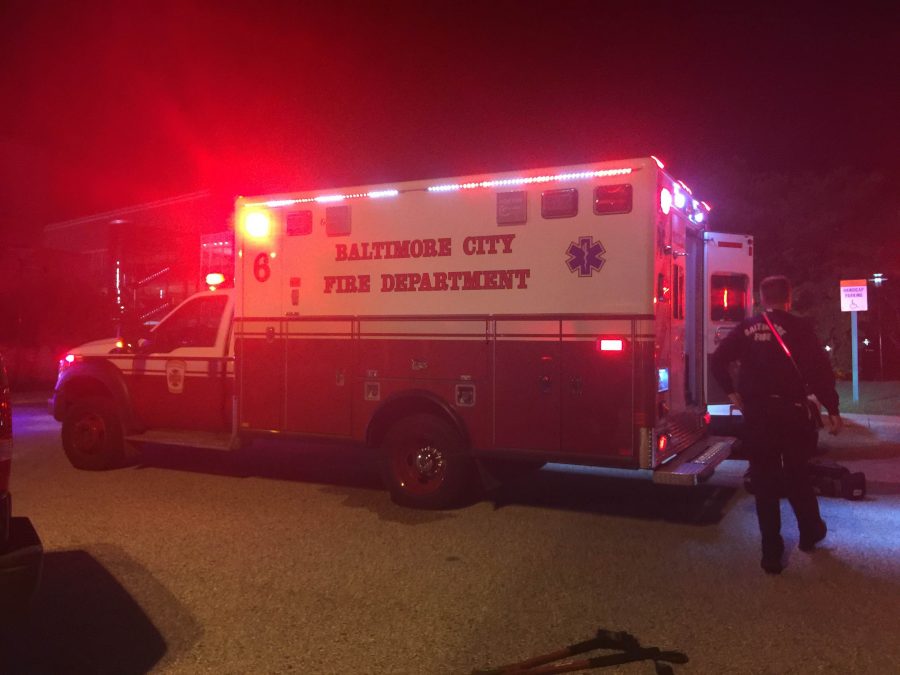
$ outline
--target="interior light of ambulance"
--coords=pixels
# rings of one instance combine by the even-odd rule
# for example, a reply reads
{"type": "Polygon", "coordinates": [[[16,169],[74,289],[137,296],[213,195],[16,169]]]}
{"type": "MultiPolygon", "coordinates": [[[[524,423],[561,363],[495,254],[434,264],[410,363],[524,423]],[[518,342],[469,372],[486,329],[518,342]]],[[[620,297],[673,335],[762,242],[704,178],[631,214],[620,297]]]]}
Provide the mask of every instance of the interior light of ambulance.
{"type": "Polygon", "coordinates": [[[269,215],[262,211],[252,211],[245,216],[243,227],[246,234],[253,239],[265,239],[270,235],[271,229],[271,220],[269,215]]]}
{"type": "Polygon", "coordinates": [[[748,300],[747,286],[748,280],[746,275],[738,274],[712,274],[710,281],[710,320],[715,321],[740,321],[744,319],[748,300]]]}
{"type": "Polygon", "coordinates": [[[664,215],[668,215],[670,211],[672,204],[673,199],[672,194],[667,188],[663,188],[660,192],[660,209],[664,215]]]}

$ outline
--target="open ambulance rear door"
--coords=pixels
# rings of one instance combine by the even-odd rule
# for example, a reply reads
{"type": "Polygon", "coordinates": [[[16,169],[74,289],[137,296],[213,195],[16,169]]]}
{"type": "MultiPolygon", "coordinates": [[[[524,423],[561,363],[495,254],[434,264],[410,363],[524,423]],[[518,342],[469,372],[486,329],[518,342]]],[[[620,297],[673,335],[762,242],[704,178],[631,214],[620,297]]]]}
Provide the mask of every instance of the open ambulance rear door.
{"type": "Polygon", "coordinates": [[[711,431],[715,434],[735,435],[740,419],[740,412],[732,408],[728,398],[710,375],[710,358],[721,340],[739,323],[753,312],[753,239],[750,235],[713,232],[705,232],[704,236],[705,246],[705,281],[706,311],[704,335],[706,398],[709,412],[712,416],[711,431]]]}

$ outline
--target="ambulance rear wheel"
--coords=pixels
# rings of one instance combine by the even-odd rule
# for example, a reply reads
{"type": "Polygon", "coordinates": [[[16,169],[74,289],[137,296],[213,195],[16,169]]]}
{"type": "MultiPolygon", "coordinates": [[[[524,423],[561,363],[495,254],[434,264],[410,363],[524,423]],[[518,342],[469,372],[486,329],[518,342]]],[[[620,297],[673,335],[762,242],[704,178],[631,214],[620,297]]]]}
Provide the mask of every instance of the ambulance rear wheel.
{"type": "Polygon", "coordinates": [[[381,448],[381,462],[383,479],[395,502],[405,506],[430,509],[451,508],[462,504],[474,486],[474,465],[458,432],[446,421],[433,415],[419,414],[400,419],[388,430],[381,448]]]}
{"type": "Polygon", "coordinates": [[[65,452],[71,464],[76,468],[86,470],[103,470],[118,467],[123,463],[125,457],[122,425],[114,404],[109,398],[89,398],[73,404],[64,417],[62,428],[62,441],[65,452]]]}

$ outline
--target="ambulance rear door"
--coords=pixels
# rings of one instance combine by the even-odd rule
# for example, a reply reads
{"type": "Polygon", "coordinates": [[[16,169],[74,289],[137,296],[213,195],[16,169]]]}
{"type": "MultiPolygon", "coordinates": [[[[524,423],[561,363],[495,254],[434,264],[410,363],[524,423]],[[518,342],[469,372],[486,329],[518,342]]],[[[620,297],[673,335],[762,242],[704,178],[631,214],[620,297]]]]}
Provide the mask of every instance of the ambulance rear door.
{"type": "Polygon", "coordinates": [[[704,329],[706,397],[708,409],[714,417],[725,417],[739,413],[731,409],[729,402],[723,391],[712,379],[709,366],[711,356],[720,342],[735,326],[752,313],[753,307],[752,291],[753,277],[753,239],[750,235],[714,232],[705,232],[704,237],[706,262],[705,273],[706,316],[704,329]]]}

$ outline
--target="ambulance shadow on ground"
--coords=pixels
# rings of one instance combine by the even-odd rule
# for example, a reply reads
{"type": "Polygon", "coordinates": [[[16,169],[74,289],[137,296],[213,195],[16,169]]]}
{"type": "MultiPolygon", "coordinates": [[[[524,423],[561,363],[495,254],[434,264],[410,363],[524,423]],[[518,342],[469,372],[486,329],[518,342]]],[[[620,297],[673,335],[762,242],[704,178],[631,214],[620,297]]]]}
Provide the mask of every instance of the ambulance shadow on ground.
{"type": "MultiPolygon", "coordinates": [[[[692,488],[654,484],[648,477],[633,472],[564,465],[549,464],[542,469],[531,472],[481,493],[476,490],[468,505],[480,502],[492,503],[496,509],[515,504],[701,525],[717,523],[723,518],[726,506],[739,490],[719,485],[702,485],[692,488]]],[[[379,475],[379,467],[373,450],[362,447],[323,443],[294,449],[258,440],[249,447],[233,453],[144,445],[140,466],[245,478],[253,477],[315,484],[350,493],[365,490],[386,494],[379,475]]],[[[396,521],[399,509],[385,500],[385,511],[366,497],[361,504],[357,493],[348,505],[377,510],[382,517],[396,521]]]]}
{"type": "Polygon", "coordinates": [[[282,443],[258,440],[237,451],[228,452],[190,448],[171,447],[147,444],[142,445],[138,468],[157,468],[242,478],[251,477],[377,490],[383,490],[374,450],[338,443],[309,443],[295,448],[282,443]]]}
{"type": "Polygon", "coordinates": [[[500,486],[486,496],[498,509],[512,505],[526,505],[616,516],[700,525],[717,524],[724,517],[727,506],[738,493],[738,488],[704,483],[695,487],[684,487],[655,484],[643,475],[630,472],[568,465],[548,464],[543,469],[500,486]]]}
{"type": "MultiPolygon", "coordinates": [[[[71,550],[45,553],[41,583],[27,618],[0,633],[0,673],[145,673],[153,669],[170,649],[162,635],[132,596],[99,561],[85,550],[71,550]]],[[[112,552],[126,569],[127,577],[155,596],[147,599],[155,606],[163,602],[167,618],[176,617],[178,640],[195,641],[200,634],[193,620],[183,612],[171,611],[173,598],[132,561],[124,559],[122,552],[112,552]]]]}

